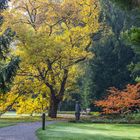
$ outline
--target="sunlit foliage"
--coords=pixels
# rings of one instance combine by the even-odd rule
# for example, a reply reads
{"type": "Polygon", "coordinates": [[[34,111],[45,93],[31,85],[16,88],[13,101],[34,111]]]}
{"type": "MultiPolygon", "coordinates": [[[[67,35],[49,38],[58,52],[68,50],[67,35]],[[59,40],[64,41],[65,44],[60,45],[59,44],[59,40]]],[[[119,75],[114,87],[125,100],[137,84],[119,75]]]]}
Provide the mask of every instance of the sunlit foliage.
{"type": "MultiPolygon", "coordinates": [[[[99,5],[98,1],[94,0],[75,0],[73,1],[69,0],[65,0],[61,2],[51,1],[45,0],[19,0],[21,1],[13,0],[10,9],[4,13],[6,22],[4,26],[10,25],[17,34],[17,48],[16,54],[20,55],[22,60],[21,67],[22,68],[19,72],[19,75],[27,78],[33,78],[33,80],[37,82],[41,85],[39,87],[43,93],[42,85],[46,87],[45,92],[49,97],[50,101],[46,98],[46,102],[49,102],[50,117],[56,117],[57,108],[60,101],[62,101],[64,96],[65,90],[72,88],[72,84],[75,80],[82,72],[78,67],[78,63],[85,61],[93,56],[88,50],[92,42],[91,37],[94,33],[98,31],[99,27],[98,19],[99,9],[99,5]]],[[[33,98],[29,98],[29,103],[27,99],[28,104],[32,103],[33,98]]],[[[37,97],[41,97],[39,91],[37,97]]],[[[31,86],[35,84],[33,81],[30,85],[31,86]]],[[[19,103],[21,108],[23,103],[19,103]]],[[[25,90],[26,88],[26,82],[25,84],[25,90]]],[[[36,90],[32,91],[36,93],[36,90]]],[[[24,98],[25,95],[21,96],[24,98]]],[[[22,98],[21,102],[24,100],[22,98]]]]}

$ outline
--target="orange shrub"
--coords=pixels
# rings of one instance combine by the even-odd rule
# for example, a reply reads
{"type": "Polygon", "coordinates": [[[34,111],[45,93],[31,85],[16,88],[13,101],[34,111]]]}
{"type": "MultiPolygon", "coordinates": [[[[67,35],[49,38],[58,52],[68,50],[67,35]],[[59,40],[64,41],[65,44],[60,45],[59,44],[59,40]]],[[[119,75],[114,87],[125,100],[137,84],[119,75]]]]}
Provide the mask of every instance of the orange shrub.
{"type": "Polygon", "coordinates": [[[140,83],[139,83],[135,85],[127,85],[126,89],[122,90],[122,91],[117,89],[113,87],[108,90],[109,94],[107,98],[107,99],[99,101],[97,101],[95,102],[96,106],[101,107],[103,109],[103,113],[106,114],[121,114],[130,113],[140,109],[140,83]]]}

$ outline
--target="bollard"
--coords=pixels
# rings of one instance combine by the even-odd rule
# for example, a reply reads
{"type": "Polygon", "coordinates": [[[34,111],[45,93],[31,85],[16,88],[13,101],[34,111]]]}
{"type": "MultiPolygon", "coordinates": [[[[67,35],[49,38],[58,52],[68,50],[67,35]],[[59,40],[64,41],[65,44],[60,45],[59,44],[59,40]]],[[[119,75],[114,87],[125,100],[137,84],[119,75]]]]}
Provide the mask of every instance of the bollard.
{"type": "Polygon", "coordinates": [[[45,124],[46,114],[44,112],[42,115],[42,130],[45,130],[45,124]]]}

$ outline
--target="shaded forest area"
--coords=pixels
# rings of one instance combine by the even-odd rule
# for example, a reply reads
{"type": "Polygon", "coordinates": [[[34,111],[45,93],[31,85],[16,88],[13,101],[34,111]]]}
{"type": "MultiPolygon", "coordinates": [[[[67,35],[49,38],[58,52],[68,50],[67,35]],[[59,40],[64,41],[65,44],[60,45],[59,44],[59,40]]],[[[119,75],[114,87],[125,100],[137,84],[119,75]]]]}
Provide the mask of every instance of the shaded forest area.
{"type": "Polygon", "coordinates": [[[93,42],[94,42],[90,50],[95,56],[87,62],[83,64],[85,71],[84,75],[78,79],[78,85],[81,90],[79,96],[74,97],[72,98],[80,99],[84,108],[91,107],[94,111],[100,109],[93,105],[94,100],[101,100],[106,98],[108,94],[109,87],[114,87],[120,90],[126,89],[127,84],[137,84],[140,80],[140,26],[140,22],[139,18],[140,16],[139,5],[139,1],[134,1],[132,0],[128,1],[122,0],[118,1],[112,0],[100,0],[101,6],[101,10],[99,20],[102,24],[101,29],[95,35],[94,33],[93,42]]]}

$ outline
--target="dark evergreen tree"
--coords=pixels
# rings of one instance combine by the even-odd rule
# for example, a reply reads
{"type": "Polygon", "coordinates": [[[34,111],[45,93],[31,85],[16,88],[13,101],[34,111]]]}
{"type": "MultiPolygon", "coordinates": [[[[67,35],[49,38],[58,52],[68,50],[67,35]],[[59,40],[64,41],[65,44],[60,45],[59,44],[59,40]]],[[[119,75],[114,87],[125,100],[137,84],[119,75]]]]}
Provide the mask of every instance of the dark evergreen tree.
{"type": "Polygon", "coordinates": [[[124,34],[125,43],[131,45],[131,48],[134,49],[135,53],[136,53],[135,64],[132,65],[132,72],[134,73],[132,73],[134,77],[135,77],[137,81],[140,81],[140,19],[139,21],[140,17],[140,0],[111,0],[112,1],[122,10],[126,13],[128,21],[126,22],[129,27],[128,26],[127,31],[124,31],[123,36],[124,34]]]}
{"type": "Polygon", "coordinates": [[[119,4],[117,5],[124,9],[127,10],[131,10],[132,9],[140,6],[140,0],[109,0],[116,3],[117,4],[119,4]]]}
{"type": "MultiPolygon", "coordinates": [[[[132,48],[127,44],[126,45],[124,41],[122,38],[122,32],[123,32],[130,28],[131,24],[125,11],[122,10],[117,6],[109,0],[101,0],[101,6],[102,8],[100,16],[100,22],[107,26],[98,33],[94,35],[93,40],[94,41],[93,46],[91,50],[95,55],[93,59],[89,61],[89,65],[87,66],[88,72],[89,70],[88,75],[85,75],[84,80],[88,81],[89,89],[88,94],[90,95],[90,99],[95,100],[101,99],[106,97],[106,91],[108,88],[113,86],[119,89],[121,89],[125,88],[126,84],[135,82],[135,78],[132,75],[132,64],[135,64],[135,60],[136,56],[132,48]]],[[[85,86],[83,83],[83,87],[85,86]]]]}
{"type": "Polygon", "coordinates": [[[92,51],[95,55],[94,59],[90,61],[90,63],[89,67],[92,72],[92,81],[91,94],[93,99],[100,99],[105,97],[106,95],[106,90],[110,87],[116,87],[120,89],[122,89],[124,88],[126,84],[131,83],[133,82],[133,78],[131,76],[131,70],[128,69],[128,65],[131,64],[132,61],[135,55],[132,49],[127,47],[123,44],[119,43],[118,42],[115,36],[109,36],[108,38],[104,39],[104,43],[101,42],[97,43],[96,44],[92,51]]]}
{"type": "MultiPolygon", "coordinates": [[[[10,84],[12,81],[12,80],[15,75],[18,68],[19,62],[19,58],[11,55],[10,50],[10,45],[15,35],[15,32],[11,31],[11,29],[9,28],[1,35],[0,36],[0,89],[1,93],[5,93],[10,88],[10,84]]],[[[4,20],[4,17],[1,16],[2,11],[6,9],[8,5],[8,0],[0,0],[0,26],[1,26],[4,20]]]]}

